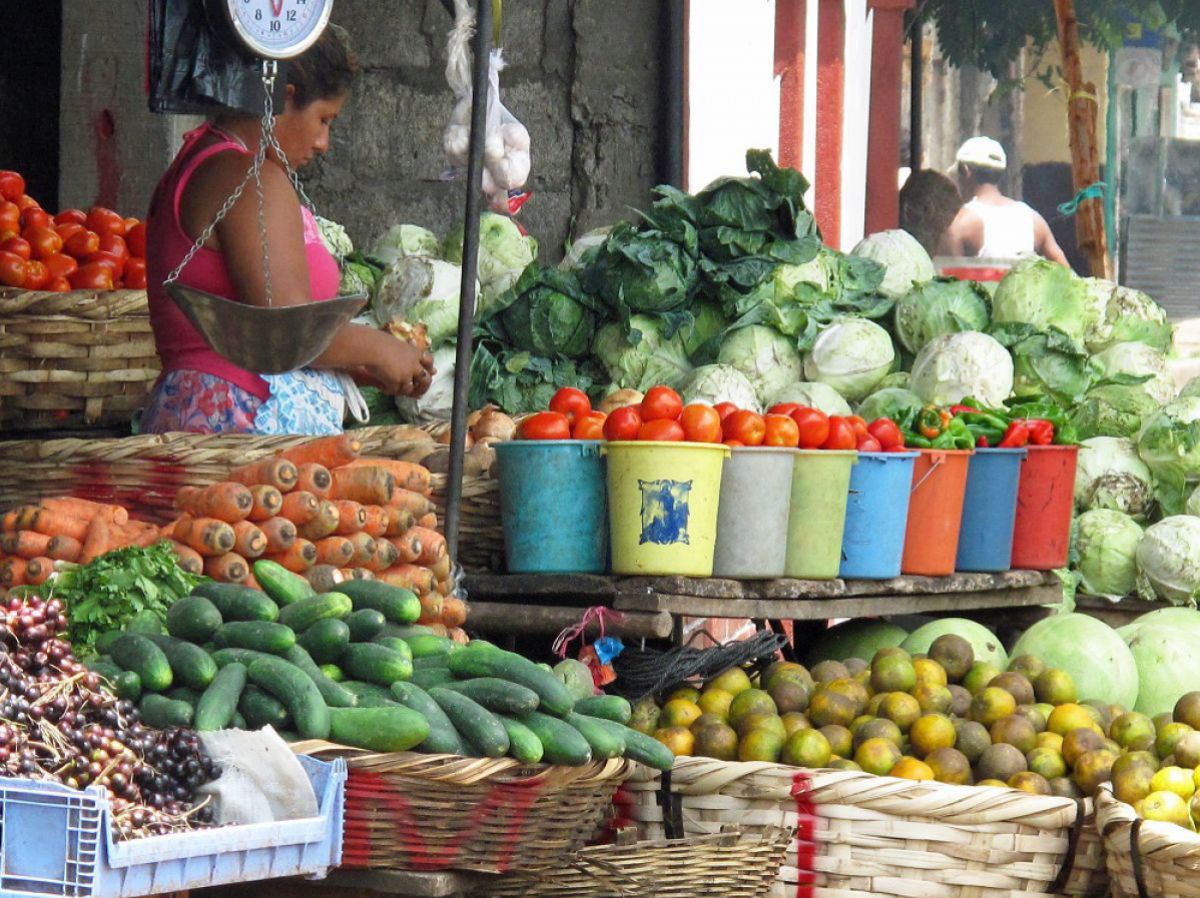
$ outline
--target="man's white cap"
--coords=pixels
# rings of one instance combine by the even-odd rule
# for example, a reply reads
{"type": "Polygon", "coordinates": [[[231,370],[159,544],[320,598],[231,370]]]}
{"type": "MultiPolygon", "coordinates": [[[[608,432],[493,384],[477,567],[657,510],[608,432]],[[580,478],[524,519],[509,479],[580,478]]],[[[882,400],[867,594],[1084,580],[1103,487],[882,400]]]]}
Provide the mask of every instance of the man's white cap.
{"type": "Polygon", "coordinates": [[[1007,169],[1007,155],[1001,144],[992,138],[979,136],[968,139],[956,153],[956,162],[976,167],[1003,171],[1007,169]]]}

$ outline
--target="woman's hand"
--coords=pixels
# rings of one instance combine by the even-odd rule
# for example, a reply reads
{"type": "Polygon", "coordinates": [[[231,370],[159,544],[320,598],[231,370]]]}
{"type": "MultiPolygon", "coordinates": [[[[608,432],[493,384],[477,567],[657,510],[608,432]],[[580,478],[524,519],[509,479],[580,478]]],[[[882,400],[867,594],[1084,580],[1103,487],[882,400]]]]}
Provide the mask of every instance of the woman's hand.
{"type": "Polygon", "coordinates": [[[379,384],[381,390],[390,395],[422,396],[428,390],[435,372],[432,355],[427,351],[420,350],[411,343],[399,340],[386,332],[373,332],[365,367],[369,376],[379,384]]]}

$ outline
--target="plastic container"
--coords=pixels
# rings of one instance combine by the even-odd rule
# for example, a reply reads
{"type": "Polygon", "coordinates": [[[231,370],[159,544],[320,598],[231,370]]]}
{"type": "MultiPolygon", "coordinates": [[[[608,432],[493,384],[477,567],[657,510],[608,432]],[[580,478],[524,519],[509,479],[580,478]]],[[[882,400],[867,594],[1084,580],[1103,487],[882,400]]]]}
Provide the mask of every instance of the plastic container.
{"type": "Polygon", "coordinates": [[[1018,494],[1011,563],[1014,569],[1055,570],[1066,566],[1068,559],[1078,446],[1029,446],[1027,458],[1022,467],[1018,494]]]}
{"type": "Polygon", "coordinates": [[[719,577],[750,579],[772,579],[784,576],[788,545],[790,495],[796,450],[788,448],[764,447],[733,448],[731,457],[725,460],[722,474],[713,575],[719,577]]]}
{"type": "Polygon", "coordinates": [[[954,572],[971,450],[939,450],[921,449],[914,467],[902,566],[902,573],[911,575],[946,576],[954,572]]]}
{"type": "Polygon", "coordinates": [[[719,444],[617,441],[604,444],[601,451],[607,455],[607,476],[613,573],[628,575],[677,575],[707,577],[712,575],[723,464],[731,453],[729,447],[719,444]]]}
{"type": "Polygon", "coordinates": [[[790,492],[791,514],[788,528],[785,576],[790,578],[820,580],[837,578],[839,572],[851,474],[859,453],[851,451],[797,450],[790,492]]]}
{"type": "Polygon", "coordinates": [[[1026,456],[1025,448],[978,448],[970,460],[955,567],[957,571],[978,572],[1001,572],[1009,569],[1011,565],[1013,528],[1022,463],[1026,456]]]}
{"type": "Polygon", "coordinates": [[[604,465],[599,442],[574,440],[526,441],[496,443],[502,526],[504,531],[507,570],[512,573],[602,573],[606,568],[608,530],[604,465]]]}
{"type": "Polygon", "coordinates": [[[319,798],[319,816],[283,822],[233,826],[116,843],[105,790],[97,788],[80,791],[55,783],[15,779],[0,779],[0,818],[3,822],[3,850],[0,854],[0,896],[119,898],[181,891],[219,885],[296,876],[322,877],[341,861],[346,765],[342,759],[330,763],[299,756],[319,798]]]}
{"type": "Polygon", "coordinates": [[[917,458],[917,452],[893,453],[860,453],[850,475],[839,576],[844,579],[890,579],[900,575],[914,464],[917,458]]]}

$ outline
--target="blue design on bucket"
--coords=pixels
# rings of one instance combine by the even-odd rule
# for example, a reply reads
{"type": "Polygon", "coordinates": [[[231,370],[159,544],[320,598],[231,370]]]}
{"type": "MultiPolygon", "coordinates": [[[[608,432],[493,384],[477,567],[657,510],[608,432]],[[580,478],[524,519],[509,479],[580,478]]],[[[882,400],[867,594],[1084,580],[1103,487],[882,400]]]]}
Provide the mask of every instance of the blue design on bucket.
{"type": "Polygon", "coordinates": [[[690,544],[688,532],[689,502],[693,481],[682,482],[669,480],[645,481],[638,479],[642,499],[641,508],[642,529],[639,544],[651,543],[661,545],[690,544]]]}

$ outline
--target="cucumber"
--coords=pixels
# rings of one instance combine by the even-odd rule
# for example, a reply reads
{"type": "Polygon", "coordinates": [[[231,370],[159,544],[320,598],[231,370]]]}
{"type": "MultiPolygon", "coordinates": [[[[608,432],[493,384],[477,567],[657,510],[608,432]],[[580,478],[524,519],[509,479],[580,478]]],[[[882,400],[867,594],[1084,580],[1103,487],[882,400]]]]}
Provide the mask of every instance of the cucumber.
{"type": "Polygon", "coordinates": [[[572,697],[562,682],[530,661],[513,653],[490,647],[481,648],[470,645],[452,654],[449,660],[449,669],[458,678],[494,677],[523,685],[537,693],[544,711],[559,716],[564,715],[572,709],[574,703],[572,697]]]}
{"type": "Polygon", "coordinates": [[[298,636],[296,641],[305,648],[318,663],[335,663],[351,640],[350,628],[344,621],[333,619],[327,619],[318,621],[298,636]]]}
{"type": "Polygon", "coordinates": [[[117,697],[130,701],[137,701],[143,693],[141,679],[138,674],[132,671],[122,671],[113,684],[117,697]]]}
{"type": "Polygon", "coordinates": [[[404,639],[408,644],[414,659],[418,658],[448,656],[455,651],[455,644],[446,637],[431,634],[411,636],[404,639]]]}
{"type": "Polygon", "coordinates": [[[335,708],[330,711],[330,739],[335,742],[379,752],[396,752],[407,751],[420,744],[427,738],[431,728],[423,716],[407,707],[397,705],[392,707],[370,708],[335,708]]]}
{"type": "Polygon", "coordinates": [[[661,771],[669,771],[674,763],[674,756],[670,749],[657,740],[636,730],[626,727],[622,733],[625,740],[625,757],[661,771]]]}
{"type": "Polygon", "coordinates": [[[349,580],[339,584],[339,591],[348,596],[352,602],[355,610],[372,609],[381,612],[388,621],[402,625],[415,623],[421,615],[420,602],[416,595],[409,590],[372,580],[349,580]]]}
{"type": "Polygon", "coordinates": [[[191,688],[183,686],[176,686],[164,693],[165,697],[177,701],[184,702],[191,706],[194,711],[202,694],[191,688]]]}
{"type": "Polygon", "coordinates": [[[294,665],[282,659],[257,659],[248,668],[249,680],[273,695],[283,703],[296,725],[297,732],[306,739],[327,739],[330,731],[330,714],[318,688],[306,673],[294,665]]]}
{"type": "Polygon", "coordinates": [[[372,683],[352,680],[345,680],[341,685],[357,697],[357,707],[386,707],[397,703],[389,690],[372,683]]]}
{"type": "Polygon", "coordinates": [[[427,691],[433,687],[445,685],[455,682],[453,674],[445,667],[414,670],[411,679],[414,684],[427,691]]]}
{"type": "Polygon", "coordinates": [[[351,643],[342,655],[340,664],[347,673],[356,679],[373,683],[386,687],[399,680],[409,680],[413,675],[412,661],[399,652],[376,643],[351,643]]]}
{"type": "Polygon", "coordinates": [[[582,766],[588,763],[592,757],[590,745],[580,732],[562,720],[539,712],[533,712],[521,717],[520,721],[535,734],[544,747],[544,756],[547,761],[553,764],[568,766],[582,766]]]}
{"type": "Polygon", "coordinates": [[[94,643],[96,651],[99,655],[106,656],[110,656],[113,648],[116,642],[124,633],[120,630],[106,631],[98,635],[94,643]]]}
{"type": "Polygon", "coordinates": [[[190,595],[175,602],[168,611],[166,621],[167,631],[170,635],[199,645],[208,641],[224,621],[220,612],[213,602],[201,595],[190,595]]]}
{"type": "Polygon", "coordinates": [[[620,733],[602,726],[599,719],[584,716],[573,711],[565,716],[564,721],[580,732],[591,749],[593,758],[604,760],[622,756],[625,751],[625,740],[620,733]]]}
{"type": "Polygon", "coordinates": [[[145,690],[153,692],[161,692],[169,688],[173,682],[172,669],[165,654],[155,643],[143,635],[126,633],[121,635],[114,643],[112,651],[113,661],[122,668],[137,673],[145,690]]]}
{"type": "Polygon", "coordinates": [[[215,632],[215,644],[219,647],[245,648],[270,654],[282,654],[296,644],[295,632],[285,625],[260,621],[237,621],[224,624],[215,632]]]}
{"type": "Polygon", "coordinates": [[[297,645],[288,650],[283,656],[288,661],[305,672],[317,687],[322,697],[328,707],[354,707],[357,703],[354,695],[339,684],[325,676],[312,658],[301,646],[297,645]]]}
{"type": "Polygon", "coordinates": [[[346,679],[344,672],[337,664],[323,664],[318,666],[321,671],[326,677],[335,682],[340,683],[346,679]]]}
{"type": "Polygon", "coordinates": [[[216,675],[218,668],[216,663],[206,651],[197,645],[170,636],[158,635],[147,635],[147,638],[162,650],[171,666],[174,683],[202,691],[210,684],[216,675]]]}
{"type": "Polygon", "coordinates": [[[436,635],[434,631],[430,628],[422,625],[403,625],[387,622],[380,632],[376,637],[391,637],[405,639],[411,636],[418,635],[436,635]]]}
{"type": "Polygon", "coordinates": [[[386,619],[381,612],[370,608],[362,608],[351,613],[344,619],[349,628],[351,641],[358,642],[368,642],[381,633],[387,623],[386,619]]]}
{"type": "Polygon", "coordinates": [[[429,725],[429,732],[426,738],[417,748],[426,753],[462,755],[467,751],[461,736],[449,718],[437,703],[422,689],[409,682],[395,682],[391,688],[391,693],[401,704],[422,715],[429,725]]]}
{"type": "Polygon", "coordinates": [[[476,702],[466,696],[442,687],[435,687],[429,691],[430,697],[438,704],[463,737],[486,757],[504,757],[509,751],[509,740],[506,730],[497,717],[476,702]]]}
{"type": "Polygon", "coordinates": [[[279,607],[267,594],[259,590],[237,584],[210,582],[204,582],[194,587],[192,595],[209,599],[219,611],[224,622],[235,621],[258,621],[273,622],[278,619],[279,607]]]}
{"type": "Polygon", "coordinates": [[[139,704],[142,720],[147,726],[157,729],[166,729],[172,727],[186,728],[191,725],[194,713],[191,705],[186,702],[170,699],[165,696],[151,693],[144,696],[139,704]]]}
{"type": "Polygon", "coordinates": [[[212,652],[212,657],[220,669],[231,663],[240,663],[247,667],[256,659],[273,657],[273,655],[249,649],[237,648],[222,648],[212,652]]]}
{"type": "Polygon", "coordinates": [[[87,662],[85,666],[92,672],[97,674],[107,680],[109,684],[115,687],[115,683],[117,679],[123,672],[121,668],[110,660],[103,660],[98,658],[87,662]]]}
{"type": "Polygon", "coordinates": [[[235,712],[227,728],[246,731],[249,728],[247,722],[240,712],[235,711],[235,712]]]}
{"type": "Polygon", "coordinates": [[[146,609],[135,614],[125,625],[125,632],[143,635],[160,635],[164,633],[163,623],[156,612],[146,609]]]}
{"type": "MultiPolygon", "coordinates": [[[[436,655],[413,659],[414,670],[430,669],[437,668],[448,670],[448,655],[436,655]]],[[[403,640],[398,641],[403,642],[403,640]]]]}
{"type": "Polygon", "coordinates": [[[632,715],[632,709],[630,704],[624,697],[613,695],[601,695],[586,698],[576,701],[573,711],[589,717],[605,719],[623,725],[628,723],[632,715]]]}
{"type": "Polygon", "coordinates": [[[512,716],[501,714],[496,716],[505,728],[510,740],[509,755],[525,764],[536,764],[542,761],[545,751],[544,747],[534,732],[527,726],[512,716]]]}
{"type": "Polygon", "coordinates": [[[243,715],[247,728],[258,729],[264,726],[271,726],[278,730],[283,728],[288,722],[290,718],[284,705],[271,695],[254,685],[246,684],[238,703],[238,711],[243,715]]]}
{"type": "Polygon", "coordinates": [[[280,609],[279,623],[290,627],[297,632],[302,632],[321,620],[330,619],[340,620],[348,615],[353,609],[350,599],[339,593],[329,593],[321,595],[316,595],[301,599],[280,609]]]}
{"type": "Polygon", "coordinates": [[[477,678],[448,684],[445,688],[451,689],[470,698],[488,710],[498,714],[521,715],[537,710],[539,703],[539,698],[536,692],[517,684],[495,678],[477,678]]]}
{"type": "Polygon", "coordinates": [[[254,577],[269,597],[282,608],[314,595],[314,589],[305,579],[287,570],[277,563],[262,558],[253,563],[254,577]]]}
{"type": "Polygon", "coordinates": [[[405,640],[392,637],[381,637],[373,641],[372,644],[382,646],[395,652],[407,659],[410,663],[414,662],[410,647],[405,640]]]}
{"type": "Polygon", "coordinates": [[[221,669],[205,691],[197,704],[194,716],[194,728],[198,731],[221,730],[229,727],[246,684],[247,671],[244,665],[234,662],[221,669]]]}

